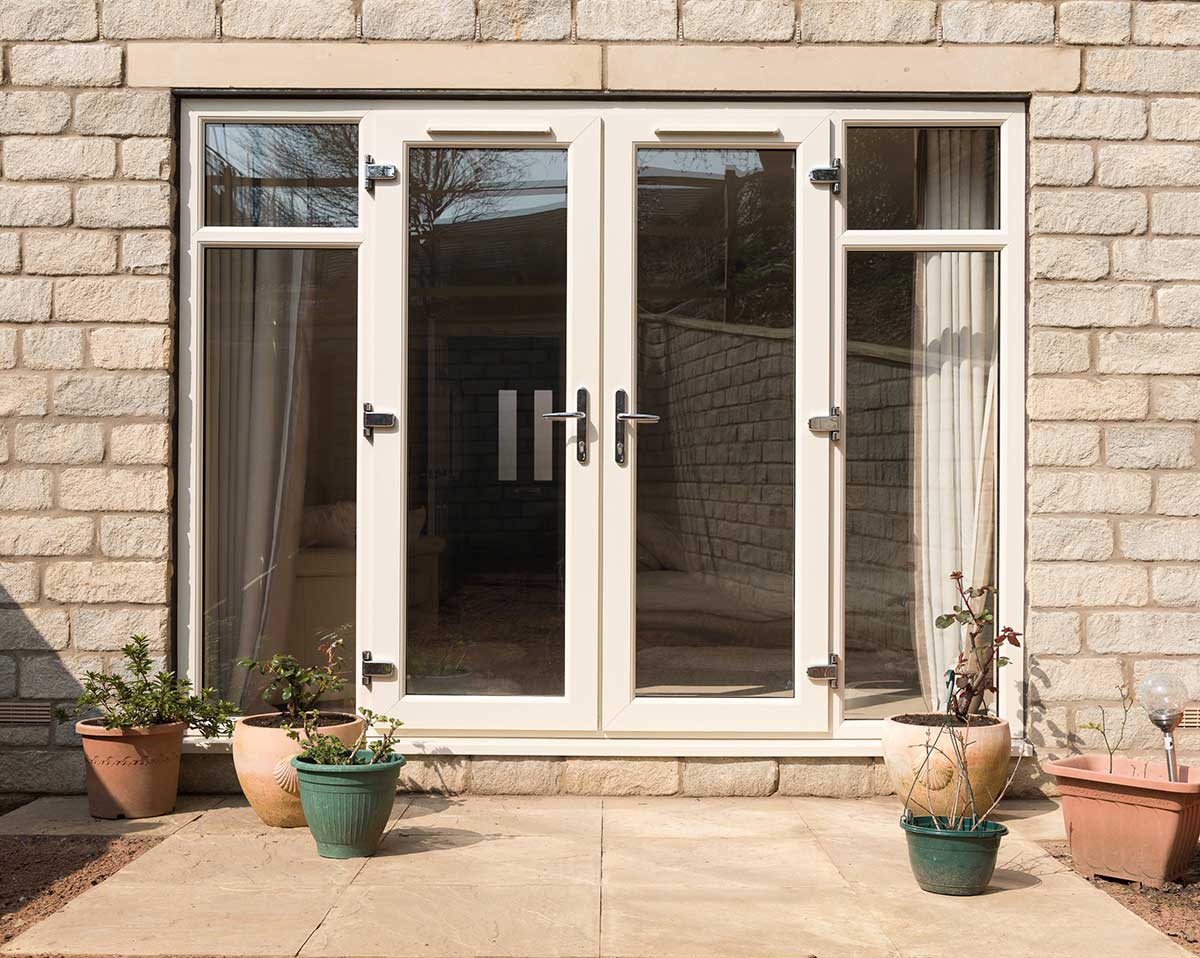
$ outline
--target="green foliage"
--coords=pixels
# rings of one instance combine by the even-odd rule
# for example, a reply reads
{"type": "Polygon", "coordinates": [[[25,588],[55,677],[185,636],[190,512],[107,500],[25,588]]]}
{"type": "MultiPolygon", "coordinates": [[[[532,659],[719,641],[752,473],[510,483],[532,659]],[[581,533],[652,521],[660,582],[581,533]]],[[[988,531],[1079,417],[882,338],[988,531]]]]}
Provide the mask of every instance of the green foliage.
{"type": "Polygon", "coordinates": [[[299,758],[321,765],[364,765],[381,764],[390,756],[402,721],[389,717],[382,716],[368,709],[361,709],[360,713],[366,723],[362,732],[354,744],[348,747],[335,736],[321,734],[318,725],[319,713],[315,711],[306,712],[302,717],[302,729],[291,728],[288,732],[289,737],[303,746],[299,758]],[[381,726],[384,732],[379,738],[372,740],[368,738],[372,726],[381,726]]]}
{"type": "Polygon", "coordinates": [[[245,657],[238,664],[249,671],[261,674],[269,679],[261,697],[284,713],[292,725],[301,724],[304,714],[313,710],[322,695],[341,690],[346,683],[339,671],[343,661],[338,652],[344,640],[339,637],[317,647],[327,660],[324,665],[311,667],[303,665],[291,654],[278,653],[268,660],[258,661],[245,657]]]}
{"type": "Polygon", "coordinates": [[[206,688],[193,695],[191,683],[168,670],[161,670],[151,676],[152,666],[148,640],[144,635],[134,635],[122,649],[124,657],[124,673],[90,671],[85,675],[82,692],[73,709],[59,709],[60,719],[97,710],[106,727],[124,729],[180,722],[184,722],[207,737],[230,732],[237,709],[235,704],[218,699],[214,689],[206,688]]]}

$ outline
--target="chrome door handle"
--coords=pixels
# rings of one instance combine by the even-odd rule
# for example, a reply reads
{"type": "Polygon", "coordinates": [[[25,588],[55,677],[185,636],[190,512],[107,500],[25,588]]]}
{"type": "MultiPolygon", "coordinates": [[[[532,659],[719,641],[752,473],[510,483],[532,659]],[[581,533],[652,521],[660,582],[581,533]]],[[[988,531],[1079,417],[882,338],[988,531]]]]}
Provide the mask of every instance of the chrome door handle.
{"type": "Polygon", "coordinates": [[[625,390],[617,390],[615,397],[616,414],[615,419],[616,436],[615,455],[615,462],[620,465],[625,464],[627,459],[626,444],[626,422],[633,422],[656,423],[660,421],[660,416],[653,414],[627,412],[628,397],[625,390]]]}
{"type": "Polygon", "coordinates": [[[587,431],[588,399],[588,392],[586,388],[578,388],[577,393],[577,407],[575,411],[567,411],[547,412],[542,414],[542,418],[547,420],[576,421],[576,433],[575,444],[577,461],[582,464],[586,464],[588,456],[587,431]]]}

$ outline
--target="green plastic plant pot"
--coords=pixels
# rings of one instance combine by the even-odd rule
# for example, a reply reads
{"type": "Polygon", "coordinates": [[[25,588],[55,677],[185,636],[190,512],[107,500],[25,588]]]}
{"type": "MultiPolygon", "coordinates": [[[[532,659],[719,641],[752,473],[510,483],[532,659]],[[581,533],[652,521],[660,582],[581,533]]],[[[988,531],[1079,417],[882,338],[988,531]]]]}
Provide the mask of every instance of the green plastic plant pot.
{"type": "Polygon", "coordinates": [[[404,756],[393,754],[387,761],[372,765],[318,765],[296,756],[290,760],[298,775],[301,802],[306,820],[321,857],[341,859],[371,856],[377,848],[393,807],[400,768],[405,764],[404,756]]]}
{"type": "Polygon", "coordinates": [[[1009,831],[1003,824],[986,821],[973,830],[949,830],[948,820],[938,818],[939,827],[935,829],[933,816],[917,816],[910,822],[901,821],[901,827],[906,831],[910,866],[917,883],[923,890],[936,894],[956,896],[978,895],[986,889],[993,875],[1001,839],[1009,831]]]}

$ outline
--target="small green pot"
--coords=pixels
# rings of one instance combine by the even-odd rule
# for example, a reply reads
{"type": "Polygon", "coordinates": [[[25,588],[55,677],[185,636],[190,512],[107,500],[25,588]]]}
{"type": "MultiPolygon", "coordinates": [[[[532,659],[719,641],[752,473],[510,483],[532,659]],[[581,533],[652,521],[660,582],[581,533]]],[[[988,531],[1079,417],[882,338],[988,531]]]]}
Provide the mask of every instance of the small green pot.
{"type": "Polygon", "coordinates": [[[910,867],[919,886],[924,890],[936,894],[958,896],[978,895],[986,889],[993,875],[1001,839],[1009,831],[1003,824],[986,821],[971,830],[949,830],[948,820],[939,817],[936,829],[933,816],[917,816],[911,822],[901,821],[901,826],[907,834],[910,867]]]}
{"type": "Polygon", "coordinates": [[[406,760],[402,755],[394,754],[386,761],[372,765],[321,765],[306,761],[299,756],[293,757],[291,763],[298,773],[301,803],[309,830],[315,839],[320,857],[340,859],[372,856],[378,846],[394,803],[399,772],[406,760]]]}

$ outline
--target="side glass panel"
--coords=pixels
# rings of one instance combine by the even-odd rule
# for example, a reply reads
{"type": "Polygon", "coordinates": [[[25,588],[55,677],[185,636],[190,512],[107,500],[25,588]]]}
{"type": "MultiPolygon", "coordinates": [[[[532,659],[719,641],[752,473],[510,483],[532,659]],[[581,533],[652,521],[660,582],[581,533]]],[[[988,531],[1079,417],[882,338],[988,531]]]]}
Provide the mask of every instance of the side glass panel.
{"type": "Polygon", "coordinates": [[[945,704],[944,674],[956,664],[961,639],[958,629],[937,630],[933,620],[956,603],[950,572],[963,571],[967,586],[994,582],[996,566],[997,320],[998,255],[991,252],[849,252],[847,278],[845,585],[845,717],[878,718],[906,710],[941,709],[945,704]]]}
{"type": "Polygon", "coordinates": [[[203,609],[204,681],[249,713],[264,711],[262,680],[236,665],[241,658],[266,659],[277,653],[292,654],[305,665],[325,663],[322,647],[340,638],[346,685],[330,702],[353,709],[355,641],[357,253],[347,249],[208,249],[204,262],[203,609]]]}
{"type": "Polygon", "coordinates": [[[205,179],[204,221],[206,226],[267,227],[355,227],[358,222],[358,125],[350,123],[207,123],[204,127],[204,157],[205,179]]]}
{"type": "Polygon", "coordinates": [[[549,441],[562,427],[541,418],[542,412],[575,406],[566,389],[567,155],[563,149],[481,149],[417,147],[409,153],[408,471],[406,691],[417,694],[563,695],[565,676],[565,446],[549,441]]]}
{"type": "Polygon", "coordinates": [[[661,415],[660,423],[636,425],[636,695],[793,696],[796,215],[796,154],[791,150],[647,148],[637,152],[637,411],[661,415]]]}

